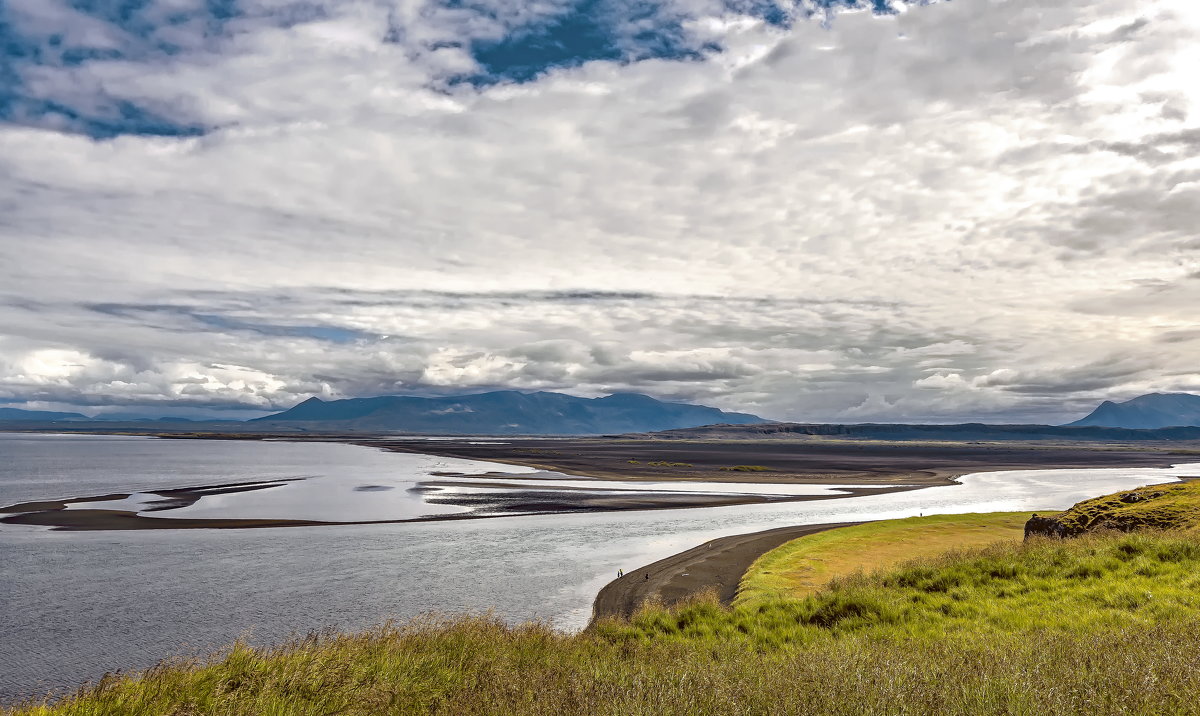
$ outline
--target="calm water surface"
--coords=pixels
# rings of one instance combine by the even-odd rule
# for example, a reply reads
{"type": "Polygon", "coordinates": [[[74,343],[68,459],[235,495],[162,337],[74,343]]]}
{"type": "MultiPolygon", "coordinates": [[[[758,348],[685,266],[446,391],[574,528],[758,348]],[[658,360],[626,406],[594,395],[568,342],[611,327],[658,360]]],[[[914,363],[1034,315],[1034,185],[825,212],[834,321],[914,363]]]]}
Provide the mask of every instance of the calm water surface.
{"type": "MultiPolygon", "coordinates": [[[[0,702],[73,686],[111,670],[144,668],[167,656],[208,653],[245,634],[257,644],[328,627],[358,629],[431,611],[476,612],[491,609],[507,620],[544,619],[566,629],[585,624],[595,592],[621,568],[630,569],[716,537],[787,525],[899,517],[917,514],[1063,508],[1089,496],[1200,473],[1200,464],[1165,470],[1146,469],[1013,471],[966,476],[962,485],[858,498],[698,509],[527,516],[428,523],[241,530],[57,532],[42,528],[0,525],[0,702]]],[[[104,436],[0,435],[0,506],[25,501],[236,482],[306,477],[353,486],[396,484],[439,470],[514,471],[511,466],[390,453],[344,444],[173,440],[104,436]]]]}

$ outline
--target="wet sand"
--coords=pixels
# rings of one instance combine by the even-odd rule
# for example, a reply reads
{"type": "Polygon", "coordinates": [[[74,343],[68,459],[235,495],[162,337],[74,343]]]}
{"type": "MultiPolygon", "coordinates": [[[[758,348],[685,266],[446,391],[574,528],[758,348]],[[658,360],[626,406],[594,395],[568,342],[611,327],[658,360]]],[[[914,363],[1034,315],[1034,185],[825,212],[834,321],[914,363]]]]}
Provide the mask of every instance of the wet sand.
{"type": "Polygon", "coordinates": [[[0,523],[49,527],[63,531],[137,530],[154,529],[236,529],[311,526],[354,523],[341,523],[295,520],[261,519],[199,519],[150,517],[127,511],[92,509],[75,509],[34,512],[17,514],[0,519],[0,523]]]}
{"type": "Polygon", "coordinates": [[[668,606],[710,589],[715,589],[722,603],[731,605],[741,579],[751,564],[761,555],[795,538],[831,529],[863,523],[850,522],[786,527],[717,539],[634,570],[609,583],[598,593],[593,606],[593,621],[607,617],[630,618],[643,602],[656,601],[668,606]]]}
{"type": "Polygon", "coordinates": [[[46,526],[64,530],[245,528],[361,524],[489,518],[509,515],[691,508],[839,498],[952,483],[962,474],[997,470],[1150,466],[1163,467],[1195,459],[1195,453],[1162,446],[1037,443],[929,443],[838,440],[735,440],[701,441],[611,438],[497,438],[481,444],[477,437],[434,441],[409,438],[323,437],[319,441],[345,442],[396,451],[519,465],[571,475],[631,481],[696,481],[712,483],[717,491],[722,483],[796,484],[836,484],[856,486],[838,494],[809,496],[718,495],[659,492],[640,494],[607,494],[575,489],[540,489],[530,476],[502,474],[454,477],[484,491],[429,496],[429,502],[470,508],[469,513],[384,521],[354,522],[282,519],[167,518],[143,513],[185,507],[210,494],[265,489],[281,484],[245,483],[158,491],[161,501],[135,511],[78,505],[68,511],[66,504],[124,499],[125,494],[28,503],[0,509],[2,523],[46,526]],[[524,486],[520,489],[499,487],[497,479],[524,486]]]}
{"type": "MultiPolygon", "coordinates": [[[[176,529],[240,529],[342,525],[389,524],[490,518],[523,515],[694,508],[751,504],[839,499],[919,489],[911,486],[847,488],[828,494],[799,496],[677,493],[657,492],[615,494],[578,488],[555,490],[510,488],[494,483],[495,490],[470,494],[429,495],[428,503],[471,508],[472,512],[392,520],[328,521],[305,519],[201,518],[168,518],[144,514],[190,506],[208,495],[223,495],[267,489],[281,485],[281,481],[270,483],[233,483],[224,485],[174,489],[146,492],[162,499],[152,501],[136,511],[102,507],[90,508],[88,504],[130,498],[130,492],[59,500],[30,502],[0,507],[0,523],[48,527],[65,531],[176,529]]],[[[450,483],[431,482],[431,486],[450,483]]]]}
{"type": "MultiPolygon", "coordinates": [[[[97,508],[82,508],[68,509],[68,505],[75,505],[128,499],[132,493],[111,493],[103,495],[44,501],[29,502],[0,507],[0,513],[9,515],[0,519],[0,523],[50,527],[67,531],[211,528],[218,529],[264,527],[307,526],[330,523],[298,520],[257,519],[176,519],[145,516],[132,511],[97,508]]],[[[174,488],[145,492],[160,498],[147,503],[140,512],[150,512],[174,509],[190,506],[207,495],[222,495],[262,490],[280,486],[292,480],[284,479],[279,481],[230,483],[197,487],[174,488]]]]}

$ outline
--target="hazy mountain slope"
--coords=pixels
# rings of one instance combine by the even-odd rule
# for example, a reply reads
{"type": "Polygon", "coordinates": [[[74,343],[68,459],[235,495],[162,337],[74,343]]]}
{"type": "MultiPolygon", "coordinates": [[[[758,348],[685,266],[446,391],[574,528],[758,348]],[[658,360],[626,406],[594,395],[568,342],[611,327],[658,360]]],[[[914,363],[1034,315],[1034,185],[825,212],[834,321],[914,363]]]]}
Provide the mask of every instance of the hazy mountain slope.
{"type": "Polygon", "coordinates": [[[26,410],[14,408],[0,407],[0,421],[48,421],[71,420],[87,420],[90,419],[80,413],[26,410]]]}
{"type": "Polygon", "coordinates": [[[440,398],[389,396],[328,401],[312,398],[284,412],[250,421],[257,423],[282,424],[304,424],[316,429],[386,430],[430,434],[590,434],[644,432],[722,423],[743,424],[768,422],[753,415],[726,412],[707,406],[662,402],[645,395],[625,393],[590,399],[550,392],[522,393],[515,391],[498,391],[480,394],[440,398]]]}
{"type": "Polygon", "coordinates": [[[1105,401],[1090,414],[1084,418],[1068,425],[1072,426],[1093,426],[1150,429],[1179,426],[1200,426],[1200,395],[1180,393],[1164,394],[1157,393],[1140,396],[1120,403],[1105,401]]]}

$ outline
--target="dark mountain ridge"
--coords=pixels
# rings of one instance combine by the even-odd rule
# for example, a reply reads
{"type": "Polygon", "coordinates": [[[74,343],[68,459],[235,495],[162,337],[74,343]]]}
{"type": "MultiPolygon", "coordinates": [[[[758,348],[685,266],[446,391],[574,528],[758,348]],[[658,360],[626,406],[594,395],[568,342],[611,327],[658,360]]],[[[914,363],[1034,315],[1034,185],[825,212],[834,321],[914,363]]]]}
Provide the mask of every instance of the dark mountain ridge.
{"type": "Polygon", "coordinates": [[[1200,426],[1200,395],[1181,393],[1152,393],[1121,402],[1105,401],[1086,417],[1068,424],[1069,427],[1091,426],[1138,429],[1153,429],[1184,426],[1200,426]]]}
{"type": "Polygon", "coordinates": [[[408,396],[386,396],[328,401],[311,398],[286,411],[247,422],[263,425],[295,426],[300,424],[317,429],[382,430],[422,434],[485,434],[576,435],[648,432],[720,423],[733,424],[765,423],[769,421],[750,414],[727,412],[707,406],[665,402],[637,393],[619,393],[592,399],[551,392],[522,393],[517,391],[496,391],[481,394],[436,398],[408,396]]]}
{"type": "Polygon", "coordinates": [[[721,425],[663,431],[647,437],[673,439],[785,439],[811,436],[870,440],[979,441],[1063,440],[1126,442],[1155,441],[1200,441],[1200,427],[1175,427],[1155,429],[1137,429],[1090,426],[1009,425],[975,423],[957,424],[824,424],[770,423],[758,425],[721,425]]]}
{"type": "Polygon", "coordinates": [[[0,421],[22,422],[27,421],[45,422],[64,421],[82,421],[91,420],[86,416],[78,413],[68,412],[42,411],[4,407],[0,407],[0,421]]]}

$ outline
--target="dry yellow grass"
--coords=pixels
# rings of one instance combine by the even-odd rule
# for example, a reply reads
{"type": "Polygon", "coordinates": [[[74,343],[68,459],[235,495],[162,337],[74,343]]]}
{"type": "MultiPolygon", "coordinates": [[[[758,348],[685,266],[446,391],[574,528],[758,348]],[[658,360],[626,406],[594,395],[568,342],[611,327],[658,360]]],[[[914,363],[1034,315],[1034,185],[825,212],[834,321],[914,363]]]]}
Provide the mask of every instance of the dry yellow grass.
{"type": "Polygon", "coordinates": [[[1022,540],[1024,523],[1032,513],[1026,512],[955,515],[941,515],[884,521],[827,531],[793,540],[765,554],[754,562],[742,579],[735,605],[743,606],[771,600],[800,598],[815,593],[836,579],[860,572],[876,572],[911,560],[935,556],[951,550],[986,546],[998,542],[1022,540]]]}

